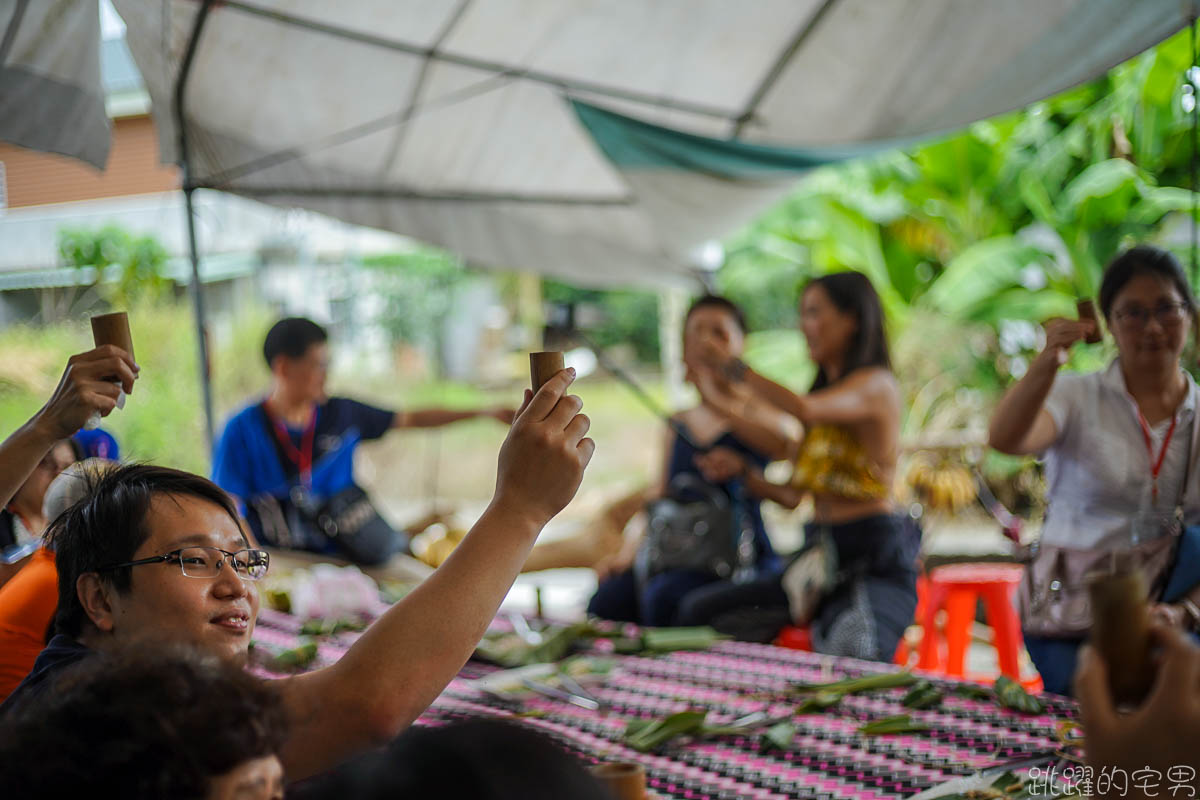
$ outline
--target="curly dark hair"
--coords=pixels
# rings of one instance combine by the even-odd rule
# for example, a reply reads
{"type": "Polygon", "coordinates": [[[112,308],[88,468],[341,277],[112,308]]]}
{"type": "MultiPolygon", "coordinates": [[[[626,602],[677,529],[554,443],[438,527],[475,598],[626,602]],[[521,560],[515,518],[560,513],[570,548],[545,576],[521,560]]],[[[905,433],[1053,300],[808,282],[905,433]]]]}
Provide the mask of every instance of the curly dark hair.
{"type": "Polygon", "coordinates": [[[0,794],[7,797],[96,796],[100,797],[201,799],[207,796],[210,780],[254,759],[279,754],[287,734],[287,721],[280,697],[270,684],[233,665],[182,646],[148,643],[95,654],[62,674],[50,690],[26,701],[0,720],[0,794]]]}

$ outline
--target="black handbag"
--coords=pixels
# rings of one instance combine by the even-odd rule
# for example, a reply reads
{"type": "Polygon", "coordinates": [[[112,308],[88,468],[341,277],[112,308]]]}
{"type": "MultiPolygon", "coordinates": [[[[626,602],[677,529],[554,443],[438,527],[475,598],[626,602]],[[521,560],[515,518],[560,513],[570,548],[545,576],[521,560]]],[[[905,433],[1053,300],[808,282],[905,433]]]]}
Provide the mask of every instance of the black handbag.
{"type": "Polygon", "coordinates": [[[351,485],[319,505],[314,504],[300,486],[294,486],[290,497],[282,501],[270,495],[262,495],[251,500],[250,506],[255,513],[265,543],[276,547],[322,552],[326,550],[328,542],[332,541],[343,556],[357,565],[370,566],[385,562],[393,555],[404,550],[407,541],[405,535],[393,529],[378,513],[364,490],[356,485],[351,485]]]}
{"type": "Polygon", "coordinates": [[[718,578],[739,581],[751,578],[758,555],[753,526],[746,511],[740,483],[733,483],[729,495],[694,475],[685,473],[675,476],[668,489],[669,495],[647,504],[647,531],[634,563],[635,574],[641,583],[656,575],[669,570],[688,570],[711,574],[718,578]]]}

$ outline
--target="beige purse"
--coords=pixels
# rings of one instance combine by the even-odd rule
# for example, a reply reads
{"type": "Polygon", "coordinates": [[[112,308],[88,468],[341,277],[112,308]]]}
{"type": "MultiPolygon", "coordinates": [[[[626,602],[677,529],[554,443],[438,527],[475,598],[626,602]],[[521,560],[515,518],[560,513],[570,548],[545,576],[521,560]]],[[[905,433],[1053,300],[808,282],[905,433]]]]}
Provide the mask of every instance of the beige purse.
{"type": "MultiPolygon", "coordinates": [[[[1090,574],[1110,571],[1113,552],[1109,550],[1067,548],[1036,543],[1025,550],[1023,560],[1026,566],[1018,597],[1023,632],[1027,635],[1070,638],[1085,637],[1090,629],[1092,621],[1087,579],[1090,574]]],[[[1133,547],[1123,555],[1123,560],[1140,566],[1146,578],[1151,598],[1160,597],[1173,562],[1180,531],[1178,524],[1171,524],[1164,534],[1133,547]]]]}

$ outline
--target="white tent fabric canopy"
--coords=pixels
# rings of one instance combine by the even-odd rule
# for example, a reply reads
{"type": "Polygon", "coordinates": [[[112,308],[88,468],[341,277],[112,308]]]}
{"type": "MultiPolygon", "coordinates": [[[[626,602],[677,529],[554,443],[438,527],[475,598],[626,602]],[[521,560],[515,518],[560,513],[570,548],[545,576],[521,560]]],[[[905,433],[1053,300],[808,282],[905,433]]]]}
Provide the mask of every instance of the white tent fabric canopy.
{"type": "Polygon", "coordinates": [[[110,141],[110,124],[106,114],[99,67],[100,53],[100,25],[96,3],[73,0],[0,0],[0,140],[39,150],[71,155],[101,168],[107,160],[110,141]]]}
{"type": "MultiPolygon", "coordinates": [[[[184,100],[192,185],[229,191],[277,204],[304,207],[447,247],[479,265],[530,269],[587,284],[678,282],[691,275],[690,254],[705,241],[726,234],[780,196],[806,166],[944,132],[1029,103],[1093,77],[1181,29],[1195,11],[1196,0],[822,0],[441,0],[252,0],[215,3],[200,31],[184,100]],[[698,169],[676,159],[670,133],[772,148],[804,149],[801,157],[763,166],[698,169]],[[623,116],[605,118],[613,125],[646,123],[668,129],[648,145],[596,137],[571,100],[623,116]]],[[[127,26],[127,39],[152,96],[164,160],[177,162],[179,138],[173,104],[177,78],[203,3],[193,0],[114,0],[127,26]]]]}
{"type": "MultiPolygon", "coordinates": [[[[804,170],[817,164],[947,132],[987,116],[1014,109],[1100,74],[1188,24],[1200,0],[649,0],[223,0],[113,0],[127,26],[126,37],[151,94],[163,161],[179,162],[181,133],[188,143],[187,186],[221,189],[285,206],[300,206],[447,247],[478,265],[530,269],[587,284],[689,282],[692,252],[732,230],[784,193],[804,170]],[[177,125],[177,86],[193,35],[197,43],[184,90],[184,130],[177,125]]],[[[98,88],[96,0],[0,0],[0,138],[104,164],[109,133],[98,88]]]]}

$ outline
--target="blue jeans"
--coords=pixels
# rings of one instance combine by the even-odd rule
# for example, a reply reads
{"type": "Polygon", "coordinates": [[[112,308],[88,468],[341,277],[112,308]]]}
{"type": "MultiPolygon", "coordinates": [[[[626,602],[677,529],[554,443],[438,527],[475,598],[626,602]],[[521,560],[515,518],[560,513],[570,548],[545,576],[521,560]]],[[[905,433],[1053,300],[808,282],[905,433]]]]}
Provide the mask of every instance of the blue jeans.
{"type": "Polygon", "coordinates": [[[651,626],[669,626],[678,624],[676,617],[681,600],[695,589],[721,581],[714,575],[686,570],[671,570],[652,577],[640,592],[632,569],[604,580],[598,587],[588,606],[588,614],[606,619],[631,622],[651,626]]]}
{"type": "Polygon", "coordinates": [[[1085,641],[1081,638],[1057,638],[1033,636],[1026,635],[1025,645],[1036,668],[1041,676],[1046,691],[1072,697],[1072,682],[1076,668],[1079,650],[1085,641]]]}

